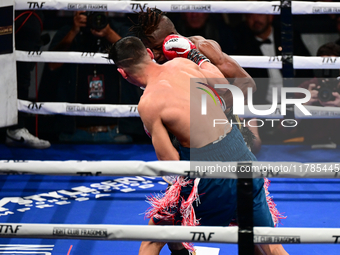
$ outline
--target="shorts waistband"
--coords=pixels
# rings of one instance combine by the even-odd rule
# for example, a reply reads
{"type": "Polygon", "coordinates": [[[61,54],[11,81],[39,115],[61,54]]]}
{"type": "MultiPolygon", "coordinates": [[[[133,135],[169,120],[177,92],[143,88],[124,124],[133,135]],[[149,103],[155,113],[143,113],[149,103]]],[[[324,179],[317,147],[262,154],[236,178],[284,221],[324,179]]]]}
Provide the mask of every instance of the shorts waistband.
{"type": "Polygon", "coordinates": [[[256,161],[256,157],[251,153],[245,143],[242,135],[238,128],[234,124],[232,130],[223,138],[217,142],[213,142],[203,147],[199,148],[188,148],[180,146],[180,155],[182,160],[210,161],[256,161]]]}

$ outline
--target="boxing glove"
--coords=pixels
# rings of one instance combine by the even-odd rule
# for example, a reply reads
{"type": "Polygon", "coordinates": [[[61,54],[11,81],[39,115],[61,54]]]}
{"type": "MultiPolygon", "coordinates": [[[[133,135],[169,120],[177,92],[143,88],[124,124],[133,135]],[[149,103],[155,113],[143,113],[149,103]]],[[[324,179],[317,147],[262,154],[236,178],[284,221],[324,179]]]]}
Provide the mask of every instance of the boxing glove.
{"type": "Polygon", "coordinates": [[[163,52],[165,56],[168,60],[170,60],[176,57],[180,57],[187,58],[191,60],[200,66],[203,62],[207,61],[210,62],[210,60],[200,53],[194,44],[188,39],[179,35],[175,35],[173,34],[166,37],[163,43],[163,52]]]}
{"type": "Polygon", "coordinates": [[[191,49],[196,49],[196,46],[188,39],[179,35],[177,35],[173,34],[166,37],[163,43],[163,52],[165,56],[168,60],[171,60],[176,57],[180,57],[187,58],[188,55],[191,49]]]}

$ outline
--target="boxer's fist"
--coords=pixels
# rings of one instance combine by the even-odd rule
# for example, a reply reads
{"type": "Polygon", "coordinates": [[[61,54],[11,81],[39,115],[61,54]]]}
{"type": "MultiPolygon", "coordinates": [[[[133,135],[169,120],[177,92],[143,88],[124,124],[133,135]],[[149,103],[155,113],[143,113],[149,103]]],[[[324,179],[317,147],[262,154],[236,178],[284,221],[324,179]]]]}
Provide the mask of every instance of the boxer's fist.
{"type": "Polygon", "coordinates": [[[187,57],[189,53],[192,49],[196,49],[196,46],[188,39],[179,35],[175,35],[173,34],[166,37],[163,43],[163,52],[166,58],[169,60],[173,59],[177,57],[187,58],[187,57]]]}

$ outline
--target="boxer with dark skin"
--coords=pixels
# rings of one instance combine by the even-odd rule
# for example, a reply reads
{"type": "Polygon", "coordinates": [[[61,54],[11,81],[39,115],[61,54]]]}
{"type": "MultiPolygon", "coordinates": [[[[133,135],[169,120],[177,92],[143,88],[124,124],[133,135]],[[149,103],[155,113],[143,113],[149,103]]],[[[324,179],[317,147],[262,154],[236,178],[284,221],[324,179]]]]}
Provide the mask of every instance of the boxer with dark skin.
{"type": "MultiPolygon", "coordinates": [[[[187,148],[199,150],[208,146],[215,146],[226,141],[228,143],[224,145],[227,152],[229,146],[245,151],[240,160],[256,159],[244,144],[241,134],[237,128],[232,128],[229,123],[212,128],[213,119],[225,118],[225,116],[220,106],[215,104],[212,99],[207,101],[207,115],[201,115],[201,96],[204,92],[199,89],[190,90],[190,78],[199,78],[204,83],[209,83],[209,78],[224,78],[223,74],[213,65],[208,62],[204,62],[199,66],[190,60],[182,58],[176,58],[162,65],[156,63],[152,61],[154,57],[151,49],[146,49],[141,41],[135,37],[126,37],[114,44],[109,53],[109,59],[113,60],[123,78],[127,79],[130,83],[146,89],[137,107],[142,120],[152,137],[152,142],[159,160],[180,160],[180,153],[173,147],[168,134],[170,132],[175,135],[183,149],[187,148]],[[217,140],[222,136],[226,137],[222,141],[217,140]],[[242,141],[237,143],[236,136],[242,141]],[[190,118],[193,114],[197,118],[190,118]],[[227,141],[230,137],[230,142],[227,141]]],[[[139,255],[157,255],[166,243],[145,241],[141,245],[139,255]]],[[[272,254],[276,255],[287,254],[281,245],[258,245],[260,254],[272,254]]],[[[256,206],[264,205],[263,209],[257,212],[259,219],[267,215],[270,222],[272,221],[263,190],[263,182],[259,181],[259,190],[255,193],[263,193],[262,199],[256,206]]],[[[176,242],[173,246],[169,246],[174,254],[186,254],[184,253],[176,253],[176,250],[183,249],[182,245],[176,242]]],[[[211,179],[201,179],[200,184],[204,193],[203,186],[216,181],[211,179]]],[[[174,223],[161,221],[157,223],[164,225],[174,223]]],[[[273,225],[265,220],[264,226],[273,225]]],[[[154,225],[154,220],[150,220],[149,225],[154,225]]],[[[226,178],[226,183],[234,181],[226,178]]],[[[230,189],[220,185],[223,190],[230,189]]],[[[217,201],[208,200],[216,205],[217,201]]],[[[211,199],[216,199],[213,195],[211,199]]]]}

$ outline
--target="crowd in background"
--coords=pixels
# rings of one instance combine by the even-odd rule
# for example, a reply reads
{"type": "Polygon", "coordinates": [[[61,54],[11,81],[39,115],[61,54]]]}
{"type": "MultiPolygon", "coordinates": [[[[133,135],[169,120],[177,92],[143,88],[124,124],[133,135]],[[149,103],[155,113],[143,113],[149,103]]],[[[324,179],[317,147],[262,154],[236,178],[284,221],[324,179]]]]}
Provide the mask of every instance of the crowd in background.
{"type": "MultiPolygon", "coordinates": [[[[95,52],[105,53],[109,46],[121,38],[131,34],[128,29],[136,19],[136,14],[102,13],[102,23],[100,27],[91,22],[94,13],[83,12],[49,11],[39,11],[24,21],[30,13],[16,12],[16,49],[27,51],[35,50],[95,52]],[[47,32],[50,36],[50,40],[46,39],[47,32]]],[[[47,63],[43,66],[37,98],[30,98],[28,91],[32,77],[31,72],[35,66],[30,63],[17,62],[18,76],[18,99],[35,100],[43,102],[62,102],[92,104],[137,104],[143,91],[120,78],[113,65],[47,63]]],[[[251,55],[280,56],[282,49],[280,16],[255,14],[168,13],[169,18],[173,21],[180,35],[187,36],[199,35],[218,42],[224,52],[230,55],[251,55]]],[[[15,146],[15,139],[23,135],[33,139],[32,148],[49,148],[51,142],[112,143],[149,142],[139,118],[121,118],[50,116],[39,116],[39,133],[35,135],[32,118],[19,114],[19,125],[6,129],[6,144],[15,146]]],[[[303,56],[339,56],[340,15],[295,15],[293,19],[294,34],[293,39],[293,54],[303,56]],[[324,51],[316,52],[315,43],[318,49],[323,46],[324,51]],[[309,43],[312,37],[313,43],[309,43]]],[[[337,131],[340,126],[338,120],[329,120],[329,123],[320,125],[312,121],[300,121],[297,127],[286,130],[279,126],[265,126],[258,129],[262,142],[267,143],[282,143],[296,137],[303,137],[303,141],[309,143],[340,143],[340,136],[337,131]]],[[[272,87],[282,87],[282,72],[278,69],[244,68],[257,82],[257,90],[254,96],[254,104],[272,104],[272,87]]],[[[307,104],[323,106],[340,106],[340,99],[337,92],[326,103],[318,99],[318,90],[323,83],[323,78],[335,78],[340,75],[338,70],[327,73],[319,73],[314,70],[295,70],[295,77],[303,78],[300,84],[294,85],[310,89],[313,98],[307,104]]]]}

